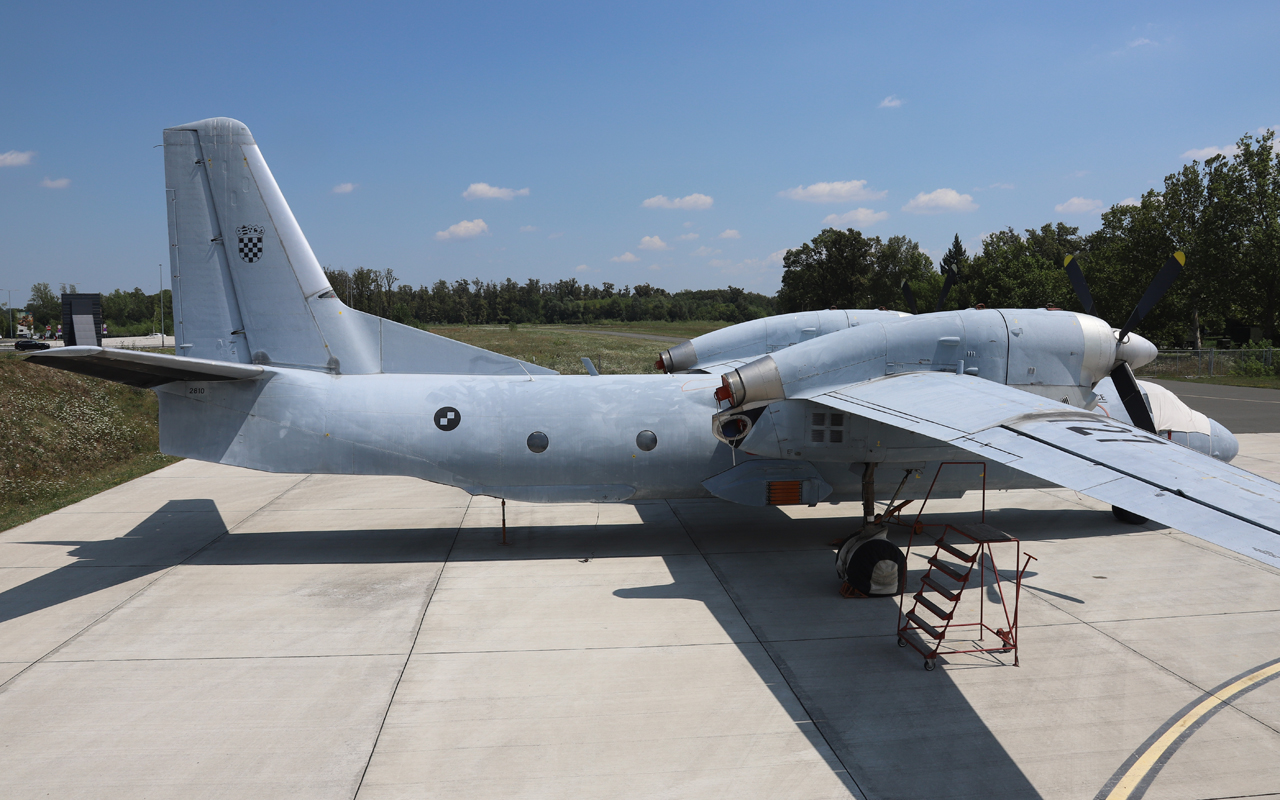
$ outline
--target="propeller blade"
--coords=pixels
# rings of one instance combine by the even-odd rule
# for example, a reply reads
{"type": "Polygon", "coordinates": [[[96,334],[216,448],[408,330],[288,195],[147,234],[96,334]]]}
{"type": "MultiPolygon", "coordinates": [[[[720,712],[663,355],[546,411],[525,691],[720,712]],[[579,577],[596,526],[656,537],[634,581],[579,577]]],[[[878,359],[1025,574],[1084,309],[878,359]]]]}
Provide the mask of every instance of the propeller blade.
{"type": "Polygon", "coordinates": [[[909,309],[912,314],[918,314],[917,303],[908,281],[904,280],[901,287],[905,297],[909,309]]]}
{"type": "Polygon", "coordinates": [[[1117,338],[1120,342],[1136,327],[1168,290],[1178,275],[1185,263],[1185,254],[1181,251],[1177,251],[1173,256],[1169,258],[1147,288],[1143,296],[1122,329],[1118,334],[1117,338]]]}
{"type": "Polygon", "coordinates": [[[1132,370],[1126,362],[1122,362],[1111,371],[1110,375],[1120,397],[1121,401],[1135,426],[1154,434],[1156,429],[1152,415],[1145,402],[1132,370]]]}
{"type": "Polygon", "coordinates": [[[957,273],[953,268],[946,270],[946,277],[936,305],[935,312],[941,311],[944,303],[957,278],[957,273]]]}
{"type": "Polygon", "coordinates": [[[1079,265],[1080,258],[1079,254],[1073,254],[1065,257],[1064,262],[1064,268],[1078,296],[1087,315],[1096,316],[1092,297],[1082,271],[1079,265]]]}

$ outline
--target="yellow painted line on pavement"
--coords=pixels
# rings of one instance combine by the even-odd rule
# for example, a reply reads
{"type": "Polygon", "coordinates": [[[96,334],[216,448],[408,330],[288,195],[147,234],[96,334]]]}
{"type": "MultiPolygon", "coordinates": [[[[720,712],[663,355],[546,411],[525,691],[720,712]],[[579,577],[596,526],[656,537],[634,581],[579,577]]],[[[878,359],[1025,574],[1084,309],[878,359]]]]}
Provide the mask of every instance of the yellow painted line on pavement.
{"type": "Polygon", "coordinates": [[[1161,765],[1161,759],[1172,746],[1208,715],[1227,704],[1235,697],[1255,687],[1261,682],[1280,674],[1280,658],[1264,665],[1216,691],[1208,693],[1205,699],[1195,705],[1174,722],[1131,764],[1111,790],[1104,796],[1106,800],[1130,800],[1141,795],[1132,795],[1155,766],[1161,765]]]}

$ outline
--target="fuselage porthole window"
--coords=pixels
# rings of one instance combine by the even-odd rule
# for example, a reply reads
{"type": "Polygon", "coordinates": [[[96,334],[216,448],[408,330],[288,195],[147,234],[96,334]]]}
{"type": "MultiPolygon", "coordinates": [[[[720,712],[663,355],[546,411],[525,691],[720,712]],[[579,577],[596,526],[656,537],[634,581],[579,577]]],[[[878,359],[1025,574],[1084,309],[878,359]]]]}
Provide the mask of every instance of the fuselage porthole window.
{"type": "Polygon", "coordinates": [[[527,443],[528,449],[534,453],[541,453],[547,450],[549,443],[548,435],[540,431],[535,431],[528,436],[527,443]]]}
{"type": "Polygon", "coordinates": [[[643,430],[636,436],[636,444],[639,449],[646,452],[651,451],[657,446],[657,438],[655,433],[649,430],[643,430]]]}

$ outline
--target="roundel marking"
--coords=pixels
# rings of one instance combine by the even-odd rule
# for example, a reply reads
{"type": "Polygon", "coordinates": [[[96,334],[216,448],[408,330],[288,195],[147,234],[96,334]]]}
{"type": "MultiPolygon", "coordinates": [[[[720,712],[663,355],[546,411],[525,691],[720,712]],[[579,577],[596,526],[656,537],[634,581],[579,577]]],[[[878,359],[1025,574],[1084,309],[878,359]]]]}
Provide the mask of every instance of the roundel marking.
{"type": "Polygon", "coordinates": [[[439,409],[434,416],[434,420],[436,427],[443,431],[451,431],[457,428],[461,421],[461,416],[459,411],[455,408],[446,406],[439,409]]]}

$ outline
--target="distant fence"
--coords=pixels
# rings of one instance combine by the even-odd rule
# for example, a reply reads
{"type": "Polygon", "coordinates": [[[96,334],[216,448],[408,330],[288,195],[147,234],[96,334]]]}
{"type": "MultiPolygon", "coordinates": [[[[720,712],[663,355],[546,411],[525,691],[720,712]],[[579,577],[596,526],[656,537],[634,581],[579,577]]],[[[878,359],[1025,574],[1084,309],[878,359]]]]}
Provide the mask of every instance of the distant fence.
{"type": "Polygon", "coordinates": [[[1161,351],[1156,360],[1136,370],[1135,374],[1140,377],[1204,377],[1228,375],[1233,367],[1243,359],[1259,360],[1271,367],[1274,363],[1274,349],[1234,350],[1203,349],[1199,350],[1169,350],[1161,351]]]}

